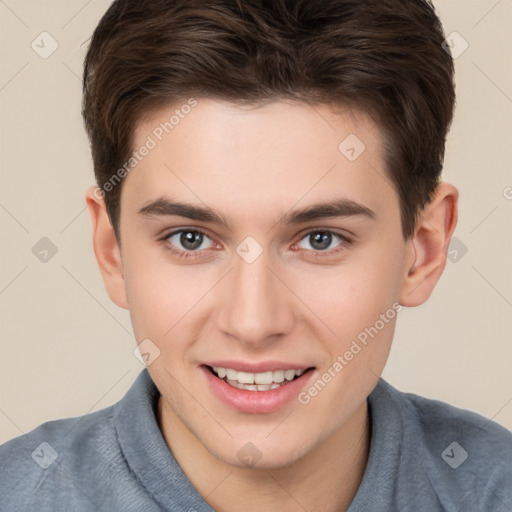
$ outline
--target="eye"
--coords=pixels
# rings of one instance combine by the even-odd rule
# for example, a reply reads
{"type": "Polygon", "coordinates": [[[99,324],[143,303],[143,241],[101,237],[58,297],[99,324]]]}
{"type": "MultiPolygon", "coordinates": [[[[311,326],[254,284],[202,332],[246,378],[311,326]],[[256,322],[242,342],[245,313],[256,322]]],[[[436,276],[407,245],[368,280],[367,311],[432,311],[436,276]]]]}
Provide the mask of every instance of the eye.
{"type": "Polygon", "coordinates": [[[329,231],[324,231],[319,230],[315,231],[312,231],[306,234],[297,245],[299,247],[303,249],[312,250],[316,252],[321,252],[336,248],[343,244],[349,244],[350,240],[342,235],[329,231]]]}
{"type": "Polygon", "coordinates": [[[179,252],[191,252],[211,248],[215,243],[204,233],[200,231],[188,229],[184,229],[172,232],[163,239],[167,241],[179,252]]]}

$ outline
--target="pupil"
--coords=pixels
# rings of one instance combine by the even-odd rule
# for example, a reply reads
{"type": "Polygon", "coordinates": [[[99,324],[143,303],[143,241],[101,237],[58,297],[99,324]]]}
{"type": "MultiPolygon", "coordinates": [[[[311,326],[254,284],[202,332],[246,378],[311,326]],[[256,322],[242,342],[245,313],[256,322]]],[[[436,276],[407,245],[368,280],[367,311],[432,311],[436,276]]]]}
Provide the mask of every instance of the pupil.
{"type": "Polygon", "coordinates": [[[320,250],[324,250],[330,246],[332,239],[332,235],[329,233],[323,232],[319,232],[312,235],[312,247],[320,250]]]}
{"type": "Polygon", "coordinates": [[[190,231],[188,232],[183,232],[180,238],[180,242],[186,249],[191,250],[197,249],[201,245],[202,241],[202,234],[194,231],[190,231]]]}

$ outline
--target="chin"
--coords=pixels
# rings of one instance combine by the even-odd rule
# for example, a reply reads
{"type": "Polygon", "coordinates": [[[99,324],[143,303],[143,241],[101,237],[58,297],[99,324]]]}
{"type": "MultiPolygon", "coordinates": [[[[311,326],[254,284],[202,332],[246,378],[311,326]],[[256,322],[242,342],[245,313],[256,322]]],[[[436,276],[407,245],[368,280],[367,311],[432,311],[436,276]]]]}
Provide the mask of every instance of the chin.
{"type": "Polygon", "coordinates": [[[313,448],[298,439],[295,444],[289,437],[286,439],[281,439],[277,437],[271,442],[267,439],[255,440],[251,441],[246,436],[242,439],[238,440],[230,440],[228,446],[220,446],[217,444],[214,448],[206,447],[211,454],[216,458],[229,465],[242,469],[259,469],[263,470],[276,469],[288,467],[299,461],[303,457],[313,448]],[[234,453],[232,449],[233,445],[240,446],[234,453]]]}

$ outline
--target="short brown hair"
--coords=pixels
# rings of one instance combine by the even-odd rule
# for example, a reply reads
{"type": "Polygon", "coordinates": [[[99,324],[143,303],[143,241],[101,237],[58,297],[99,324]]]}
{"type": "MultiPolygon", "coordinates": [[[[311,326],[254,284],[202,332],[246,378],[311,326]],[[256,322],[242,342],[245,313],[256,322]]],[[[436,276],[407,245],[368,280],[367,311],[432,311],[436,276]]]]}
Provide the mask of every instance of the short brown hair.
{"type": "MultiPolygon", "coordinates": [[[[455,101],[453,59],[443,48],[443,28],[432,4],[425,0],[115,0],[95,29],[85,61],[82,114],[90,141],[97,184],[101,189],[130,157],[136,124],[144,114],[159,107],[191,96],[215,98],[234,102],[257,103],[282,99],[353,106],[367,113],[378,125],[384,137],[386,170],[399,195],[403,236],[407,238],[413,233],[419,213],[438,184],[444,158],[445,139],[452,120],[455,101]]],[[[109,186],[104,194],[107,210],[119,241],[120,186],[109,186]]]]}

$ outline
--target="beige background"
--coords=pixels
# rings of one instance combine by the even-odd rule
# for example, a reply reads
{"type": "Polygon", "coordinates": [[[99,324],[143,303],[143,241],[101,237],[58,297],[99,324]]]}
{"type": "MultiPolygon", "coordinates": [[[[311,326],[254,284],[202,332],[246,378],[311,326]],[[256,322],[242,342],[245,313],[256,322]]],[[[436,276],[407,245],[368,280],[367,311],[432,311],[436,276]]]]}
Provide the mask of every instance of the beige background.
{"type": "MultiPolygon", "coordinates": [[[[30,1],[0,0],[1,73],[0,78],[0,148],[2,173],[0,191],[1,255],[0,290],[1,338],[0,379],[0,443],[28,431],[47,420],[84,414],[107,406],[120,399],[143,367],[132,353],[135,346],[128,313],[111,303],[104,289],[92,250],[89,220],[83,195],[93,179],[89,150],[80,115],[82,63],[88,38],[110,2],[103,0],[30,1]],[[56,51],[44,60],[30,45],[45,30],[59,43],[56,51]],[[42,237],[50,238],[58,252],[44,264],[31,251],[42,237]]],[[[512,139],[511,0],[436,0],[447,35],[456,30],[470,46],[456,60],[458,103],[456,117],[448,142],[444,179],[457,185],[461,193],[460,218],[456,236],[468,251],[455,262],[449,261],[442,279],[428,304],[401,312],[391,356],[383,375],[394,387],[474,410],[512,429],[512,233],[512,139]]],[[[45,39],[45,51],[51,48],[49,39],[45,39]]]]}

